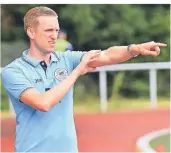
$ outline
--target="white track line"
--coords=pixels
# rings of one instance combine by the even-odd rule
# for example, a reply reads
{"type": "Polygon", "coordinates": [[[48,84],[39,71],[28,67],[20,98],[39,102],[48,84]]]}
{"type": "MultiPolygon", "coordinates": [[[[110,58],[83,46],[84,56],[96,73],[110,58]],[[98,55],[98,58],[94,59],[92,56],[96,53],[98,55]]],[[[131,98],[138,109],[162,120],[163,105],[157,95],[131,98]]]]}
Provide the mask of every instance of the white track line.
{"type": "Polygon", "coordinates": [[[170,133],[170,129],[161,129],[163,130],[156,131],[145,135],[141,137],[137,140],[136,145],[138,150],[144,152],[156,153],[156,151],[152,148],[150,147],[149,143],[151,140],[156,138],[162,135],[164,135],[170,133]]]}

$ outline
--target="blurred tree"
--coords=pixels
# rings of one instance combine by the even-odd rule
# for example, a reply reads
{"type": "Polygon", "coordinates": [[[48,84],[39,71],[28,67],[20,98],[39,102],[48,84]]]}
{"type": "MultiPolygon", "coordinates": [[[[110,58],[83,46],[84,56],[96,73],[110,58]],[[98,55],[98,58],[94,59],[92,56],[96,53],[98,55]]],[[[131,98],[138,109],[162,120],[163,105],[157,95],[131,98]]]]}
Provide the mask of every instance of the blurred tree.
{"type": "MultiPolygon", "coordinates": [[[[58,13],[60,26],[68,31],[69,40],[73,45],[76,51],[77,50],[105,49],[111,46],[122,45],[127,45],[133,43],[140,43],[152,40],[158,42],[163,42],[168,44],[168,47],[162,49],[160,56],[156,57],[145,57],[139,56],[131,60],[127,61],[127,63],[144,62],[157,62],[170,61],[170,5],[120,5],[116,4],[104,5],[44,5],[54,9],[58,13]]],[[[31,8],[35,6],[41,6],[39,5],[13,5],[2,5],[2,42],[7,41],[11,41],[24,39],[24,40],[28,41],[25,33],[23,27],[23,18],[25,13],[31,8]]],[[[117,87],[118,89],[112,87],[113,83],[114,76],[117,76],[117,73],[108,73],[108,78],[110,81],[108,85],[109,98],[113,88],[122,95],[129,96],[135,96],[144,95],[148,95],[148,77],[146,72],[136,71],[132,71],[128,72],[123,72],[121,84],[117,87]]],[[[161,80],[159,91],[163,96],[168,95],[169,91],[170,79],[169,81],[170,76],[169,72],[166,72],[161,75],[162,72],[159,72],[159,78],[157,78],[161,80]]],[[[93,80],[98,84],[98,74],[96,73],[88,75],[93,76],[93,80]]],[[[3,60],[10,61],[9,57],[3,56],[3,60]]],[[[22,52],[19,49],[18,52],[22,52]]],[[[6,61],[1,63],[7,63],[6,61]]]]}

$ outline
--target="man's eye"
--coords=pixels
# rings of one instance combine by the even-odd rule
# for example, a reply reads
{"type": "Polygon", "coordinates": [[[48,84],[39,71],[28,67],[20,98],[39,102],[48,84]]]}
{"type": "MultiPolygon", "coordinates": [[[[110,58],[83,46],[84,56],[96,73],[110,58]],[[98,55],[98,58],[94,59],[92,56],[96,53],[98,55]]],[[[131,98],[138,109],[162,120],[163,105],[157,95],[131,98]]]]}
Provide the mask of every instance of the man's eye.
{"type": "Polygon", "coordinates": [[[44,31],[48,32],[51,32],[53,30],[49,29],[44,31]]]}

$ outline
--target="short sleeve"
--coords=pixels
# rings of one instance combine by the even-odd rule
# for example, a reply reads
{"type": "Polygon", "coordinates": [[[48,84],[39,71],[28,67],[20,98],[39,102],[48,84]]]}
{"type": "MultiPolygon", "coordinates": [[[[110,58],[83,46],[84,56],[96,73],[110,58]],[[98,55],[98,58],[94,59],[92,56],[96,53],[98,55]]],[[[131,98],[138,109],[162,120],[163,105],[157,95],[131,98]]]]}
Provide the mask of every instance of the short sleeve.
{"type": "Polygon", "coordinates": [[[73,65],[73,69],[75,69],[80,63],[83,56],[86,52],[78,51],[73,51],[71,52],[67,51],[69,52],[64,52],[65,59],[66,57],[73,65]]]}
{"type": "Polygon", "coordinates": [[[2,80],[4,84],[4,86],[8,94],[14,97],[14,98],[19,100],[22,93],[27,89],[32,88],[34,87],[32,83],[30,82],[28,78],[26,78],[26,77],[22,71],[22,70],[15,68],[11,67],[9,68],[5,68],[2,72],[2,80]]]}

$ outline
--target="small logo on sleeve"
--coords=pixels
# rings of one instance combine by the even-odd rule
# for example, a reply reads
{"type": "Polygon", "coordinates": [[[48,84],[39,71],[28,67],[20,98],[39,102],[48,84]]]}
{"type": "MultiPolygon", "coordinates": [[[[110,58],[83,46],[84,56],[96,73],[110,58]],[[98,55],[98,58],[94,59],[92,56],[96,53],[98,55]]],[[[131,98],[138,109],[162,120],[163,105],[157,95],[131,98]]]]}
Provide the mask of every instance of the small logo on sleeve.
{"type": "Polygon", "coordinates": [[[54,73],[55,78],[60,81],[64,80],[68,75],[68,71],[64,68],[60,69],[56,69],[56,71],[54,73]]]}

